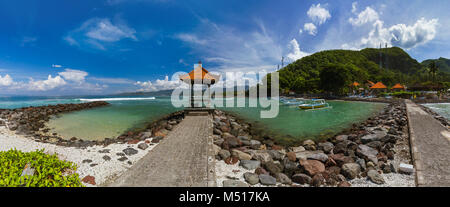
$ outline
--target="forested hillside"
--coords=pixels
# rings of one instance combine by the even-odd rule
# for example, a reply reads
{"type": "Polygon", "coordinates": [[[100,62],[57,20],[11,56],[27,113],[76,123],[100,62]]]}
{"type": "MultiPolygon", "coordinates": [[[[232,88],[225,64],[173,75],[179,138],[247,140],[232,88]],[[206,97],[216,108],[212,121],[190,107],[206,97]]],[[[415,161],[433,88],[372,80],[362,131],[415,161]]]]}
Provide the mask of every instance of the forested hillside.
{"type": "MultiPolygon", "coordinates": [[[[421,82],[431,81],[429,71],[427,67],[410,57],[410,55],[400,48],[396,47],[379,49],[367,48],[360,51],[346,50],[331,50],[318,52],[300,59],[290,64],[279,70],[280,76],[280,86],[283,91],[291,90],[300,93],[333,92],[342,93],[346,92],[344,88],[354,81],[361,83],[365,83],[369,80],[375,82],[382,81],[385,85],[390,86],[394,85],[395,83],[410,84],[421,82]]],[[[439,70],[436,81],[450,81],[450,74],[439,70]]]]}

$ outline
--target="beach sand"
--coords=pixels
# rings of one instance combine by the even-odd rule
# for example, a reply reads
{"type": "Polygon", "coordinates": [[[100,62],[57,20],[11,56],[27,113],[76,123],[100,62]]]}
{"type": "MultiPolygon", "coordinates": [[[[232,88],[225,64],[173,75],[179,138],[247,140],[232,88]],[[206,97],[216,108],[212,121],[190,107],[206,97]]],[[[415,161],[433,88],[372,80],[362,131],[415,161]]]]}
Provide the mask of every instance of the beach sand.
{"type": "MultiPolygon", "coordinates": [[[[136,146],[146,141],[146,139],[135,144],[118,144],[120,143],[111,144],[105,147],[101,146],[94,146],[83,149],[79,148],[58,146],[53,144],[43,143],[37,142],[22,135],[18,135],[8,129],[4,126],[0,126],[0,151],[6,151],[14,148],[21,151],[26,152],[44,149],[44,152],[51,154],[56,153],[60,159],[70,161],[74,163],[78,166],[76,171],[80,176],[80,180],[89,175],[95,177],[96,186],[102,186],[110,182],[128,169],[151,150],[157,145],[155,144],[149,144],[149,148],[142,150],[136,146]],[[130,147],[138,151],[133,155],[126,155],[127,159],[123,161],[117,160],[122,157],[115,153],[123,153],[123,150],[129,147],[130,147]],[[100,150],[104,150],[109,149],[109,153],[101,153],[100,150]],[[107,156],[112,159],[108,161],[102,157],[107,156]],[[91,162],[87,162],[86,160],[92,160],[91,162]]],[[[95,186],[86,183],[82,183],[88,186],[95,186]]],[[[151,137],[147,140],[151,141],[151,137]]]]}

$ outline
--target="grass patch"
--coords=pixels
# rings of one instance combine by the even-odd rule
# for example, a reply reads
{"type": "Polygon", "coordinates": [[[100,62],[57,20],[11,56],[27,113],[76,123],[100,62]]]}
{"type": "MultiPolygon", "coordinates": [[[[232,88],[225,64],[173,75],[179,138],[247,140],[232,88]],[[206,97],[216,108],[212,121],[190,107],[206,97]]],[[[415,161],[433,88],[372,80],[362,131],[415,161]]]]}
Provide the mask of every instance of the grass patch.
{"type": "Polygon", "coordinates": [[[0,152],[0,187],[82,187],[82,184],[77,173],[66,173],[63,176],[63,172],[76,172],[76,166],[73,162],[59,160],[56,154],[52,155],[46,154],[42,150],[38,150],[31,152],[24,152],[14,149],[0,152]],[[34,174],[21,176],[23,169],[27,163],[35,170],[34,174]]]}

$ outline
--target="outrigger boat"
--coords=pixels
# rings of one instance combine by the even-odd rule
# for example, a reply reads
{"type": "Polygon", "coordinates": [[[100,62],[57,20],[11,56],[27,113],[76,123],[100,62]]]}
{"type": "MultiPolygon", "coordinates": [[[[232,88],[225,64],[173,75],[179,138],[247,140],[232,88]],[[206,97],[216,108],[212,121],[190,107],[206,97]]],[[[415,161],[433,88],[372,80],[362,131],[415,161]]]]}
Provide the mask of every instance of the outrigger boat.
{"type": "Polygon", "coordinates": [[[311,103],[302,104],[298,106],[299,108],[304,109],[317,109],[322,108],[329,107],[329,104],[324,101],[326,100],[322,99],[311,99],[311,103]]]}
{"type": "Polygon", "coordinates": [[[280,97],[279,100],[281,104],[286,105],[298,105],[303,103],[303,101],[299,101],[298,99],[294,98],[284,97],[280,97]]]}

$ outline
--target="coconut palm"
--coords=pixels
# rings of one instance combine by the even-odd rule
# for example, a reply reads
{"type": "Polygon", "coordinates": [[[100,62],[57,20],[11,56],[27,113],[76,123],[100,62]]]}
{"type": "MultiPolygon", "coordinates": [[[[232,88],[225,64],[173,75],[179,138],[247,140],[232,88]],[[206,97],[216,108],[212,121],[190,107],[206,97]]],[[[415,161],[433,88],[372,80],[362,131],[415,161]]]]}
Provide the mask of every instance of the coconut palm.
{"type": "Polygon", "coordinates": [[[435,82],[435,78],[436,74],[437,73],[439,69],[435,62],[436,61],[432,61],[429,65],[429,72],[432,76],[432,79],[433,83],[435,82]]]}

